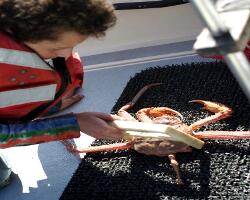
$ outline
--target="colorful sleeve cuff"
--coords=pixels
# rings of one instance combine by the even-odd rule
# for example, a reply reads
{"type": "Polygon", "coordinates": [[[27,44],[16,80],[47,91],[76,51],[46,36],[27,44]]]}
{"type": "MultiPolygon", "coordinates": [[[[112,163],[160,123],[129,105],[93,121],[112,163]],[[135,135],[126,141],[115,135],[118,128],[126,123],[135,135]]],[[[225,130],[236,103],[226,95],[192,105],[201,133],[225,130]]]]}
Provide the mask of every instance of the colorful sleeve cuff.
{"type": "Polygon", "coordinates": [[[76,116],[73,114],[70,114],[57,117],[41,119],[35,120],[27,123],[9,124],[0,124],[0,148],[5,148],[22,145],[26,145],[46,142],[55,141],[73,138],[76,138],[80,136],[80,129],[77,122],[76,116]]]}

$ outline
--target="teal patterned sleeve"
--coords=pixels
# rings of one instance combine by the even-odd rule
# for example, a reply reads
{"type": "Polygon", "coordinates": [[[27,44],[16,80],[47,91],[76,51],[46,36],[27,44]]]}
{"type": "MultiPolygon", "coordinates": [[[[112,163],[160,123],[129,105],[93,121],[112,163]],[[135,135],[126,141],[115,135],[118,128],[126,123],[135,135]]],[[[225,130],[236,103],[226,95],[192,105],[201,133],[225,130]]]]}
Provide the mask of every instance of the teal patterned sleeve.
{"type": "Polygon", "coordinates": [[[50,118],[39,119],[24,123],[0,124],[0,148],[5,148],[22,145],[27,145],[46,142],[55,141],[73,138],[76,138],[80,136],[80,130],[75,114],[68,114],[66,115],[50,118]]]}

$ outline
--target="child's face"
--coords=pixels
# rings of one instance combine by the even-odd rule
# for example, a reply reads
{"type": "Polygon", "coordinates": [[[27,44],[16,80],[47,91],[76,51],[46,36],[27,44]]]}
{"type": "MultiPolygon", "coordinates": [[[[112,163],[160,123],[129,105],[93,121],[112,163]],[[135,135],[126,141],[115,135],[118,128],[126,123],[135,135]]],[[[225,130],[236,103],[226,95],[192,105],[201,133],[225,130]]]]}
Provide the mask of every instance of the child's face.
{"type": "Polygon", "coordinates": [[[58,57],[64,57],[66,58],[70,56],[74,47],[87,39],[87,36],[82,35],[76,32],[65,32],[60,35],[60,36],[58,40],[45,40],[37,42],[31,43],[33,42],[25,42],[26,45],[38,53],[42,58],[47,59],[58,57]]]}

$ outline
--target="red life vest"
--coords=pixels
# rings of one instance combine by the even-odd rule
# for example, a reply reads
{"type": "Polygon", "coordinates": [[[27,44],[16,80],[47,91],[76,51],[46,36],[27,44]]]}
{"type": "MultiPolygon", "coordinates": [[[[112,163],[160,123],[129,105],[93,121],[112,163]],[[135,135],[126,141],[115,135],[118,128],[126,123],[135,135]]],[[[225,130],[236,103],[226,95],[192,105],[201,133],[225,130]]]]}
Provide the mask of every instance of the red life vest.
{"type": "Polygon", "coordinates": [[[0,33],[0,121],[4,122],[7,121],[17,121],[25,119],[31,119],[35,117],[42,116],[48,112],[51,108],[61,101],[63,97],[77,88],[81,87],[83,83],[83,67],[80,59],[77,53],[72,54],[66,61],[64,58],[58,58],[59,62],[54,62],[61,66],[51,66],[41,58],[36,53],[26,46],[17,42],[5,33],[0,33]]]}

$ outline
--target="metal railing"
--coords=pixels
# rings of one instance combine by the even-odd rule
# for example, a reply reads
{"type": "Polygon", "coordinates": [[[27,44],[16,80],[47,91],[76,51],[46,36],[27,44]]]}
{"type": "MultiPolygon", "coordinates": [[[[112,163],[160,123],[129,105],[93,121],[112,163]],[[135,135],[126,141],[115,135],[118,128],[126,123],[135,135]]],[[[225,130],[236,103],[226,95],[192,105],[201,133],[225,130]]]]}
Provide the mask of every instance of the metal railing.
{"type": "Polygon", "coordinates": [[[250,66],[248,60],[243,52],[245,48],[250,37],[250,0],[237,0],[226,1],[221,0],[217,1],[209,0],[192,0],[191,2],[194,7],[197,11],[200,17],[205,24],[205,28],[198,37],[194,45],[194,49],[200,54],[207,56],[216,55],[223,55],[226,62],[230,70],[238,82],[243,91],[246,95],[250,102],[250,66]],[[221,7],[218,10],[218,5],[221,7]]]}

